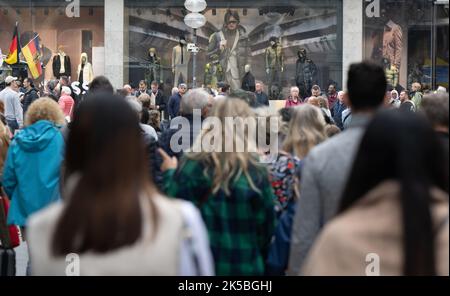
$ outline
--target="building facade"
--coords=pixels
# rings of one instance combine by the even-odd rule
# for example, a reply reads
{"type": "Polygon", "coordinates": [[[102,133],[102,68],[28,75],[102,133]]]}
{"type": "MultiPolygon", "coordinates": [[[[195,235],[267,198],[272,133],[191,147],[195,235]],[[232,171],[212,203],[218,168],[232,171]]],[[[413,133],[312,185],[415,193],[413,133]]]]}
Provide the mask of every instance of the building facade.
{"type": "MultiPolygon", "coordinates": [[[[290,86],[316,84],[325,89],[331,83],[345,89],[345,77],[350,64],[367,58],[384,66],[390,84],[397,88],[409,88],[411,82],[417,81],[435,89],[439,84],[448,88],[449,38],[448,1],[412,0],[350,0],[218,1],[208,0],[206,10],[202,12],[206,18],[206,24],[197,31],[197,46],[201,49],[196,57],[198,67],[195,74],[199,85],[213,85],[217,82],[243,78],[246,67],[259,80],[285,95],[290,86]]],[[[20,32],[20,42],[22,46],[37,35],[41,46],[41,58],[44,68],[43,81],[54,78],[53,61],[61,49],[71,60],[71,79],[76,82],[82,53],[86,53],[96,75],[106,75],[117,89],[128,83],[136,87],[140,80],[157,80],[169,89],[174,85],[175,73],[185,82],[192,83],[192,53],[181,54],[180,47],[186,46],[193,41],[193,31],[184,23],[185,9],[183,0],[162,1],[126,0],[104,0],[82,1],[17,0],[13,1],[0,1],[0,50],[7,55],[16,21],[20,32]],[[183,65],[181,59],[186,64],[187,72],[179,71],[183,65]]]]}

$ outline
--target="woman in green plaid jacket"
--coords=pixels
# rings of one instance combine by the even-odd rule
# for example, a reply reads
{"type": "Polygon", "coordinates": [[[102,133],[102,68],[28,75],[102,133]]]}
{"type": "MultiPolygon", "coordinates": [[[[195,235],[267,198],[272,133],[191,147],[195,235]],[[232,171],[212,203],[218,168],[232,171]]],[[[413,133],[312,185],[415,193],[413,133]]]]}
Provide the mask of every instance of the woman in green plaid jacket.
{"type": "MultiPolygon", "coordinates": [[[[164,186],[166,195],[191,201],[199,208],[208,230],[211,249],[214,257],[216,274],[220,276],[263,275],[267,249],[273,233],[275,224],[274,201],[274,194],[270,182],[267,168],[259,162],[259,156],[249,148],[256,148],[256,141],[248,136],[248,125],[243,132],[237,132],[232,138],[225,138],[227,128],[235,128],[229,125],[234,124],[233,120],[225,120],[225,118],[247,118],[255,117],[248,105],[243,100],[226,98],[216,101],[211,116],[220,120],[222,128],[221,139],[216,138],[208,153],[205,146],[201,147],[203,152],[195,153],[191,152],[187,153],[178,166],[176,158],[171,158],[160,149],[163,158],[164,186]],[[245,152],[210,152],[213,151],[229,151],[224,148],[231,143],[235,149],[237,143],[246,143],[245,152]]],[[[201,151],[194,148],[201,144],[201,139],[216,127],[210,125],[205,127],[194,145],[193,151],[201,151]]]]}

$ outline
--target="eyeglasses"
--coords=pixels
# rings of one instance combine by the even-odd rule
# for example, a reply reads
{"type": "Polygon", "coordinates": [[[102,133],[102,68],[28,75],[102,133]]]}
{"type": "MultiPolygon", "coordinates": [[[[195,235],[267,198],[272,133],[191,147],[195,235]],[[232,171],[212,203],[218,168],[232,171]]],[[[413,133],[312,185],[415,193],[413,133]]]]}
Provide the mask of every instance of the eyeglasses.
{"type": "Polygon", "coordinates": [[[239,22],[235,21],[229,21],[228,24],[236,24],[239,22]]]}

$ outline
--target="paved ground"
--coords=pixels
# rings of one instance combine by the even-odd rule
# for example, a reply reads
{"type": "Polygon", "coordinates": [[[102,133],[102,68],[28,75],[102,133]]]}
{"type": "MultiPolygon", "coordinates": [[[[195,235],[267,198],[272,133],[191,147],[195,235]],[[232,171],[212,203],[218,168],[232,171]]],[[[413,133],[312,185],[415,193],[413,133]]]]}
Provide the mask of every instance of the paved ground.
{"type": "Polygon", "coordinates": [[[15,248],[16,256],[16,275],[19,276],[25,276],[26,274],[26,270],[28,259],[28,248],[26,242],[21,241],[21,243],[19,247],[15,248]]]}

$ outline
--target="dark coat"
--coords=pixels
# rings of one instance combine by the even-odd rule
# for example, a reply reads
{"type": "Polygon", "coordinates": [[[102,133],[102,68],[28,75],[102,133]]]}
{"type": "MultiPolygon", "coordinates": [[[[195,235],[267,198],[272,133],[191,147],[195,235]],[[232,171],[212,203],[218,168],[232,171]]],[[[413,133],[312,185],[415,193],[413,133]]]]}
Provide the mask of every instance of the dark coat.
{"type": "Polygon", "coordinates": [[[262,92],[260,93],[255,93],[257,102],[259,106],[269,106],[269,99],[266,93],[262,92]]]}
{"type": "Polygon", "coordinates": [[[70,57],[66,55],[64,59],[64,63],[65,73],[60,73],[61,64],[59,55],[55,55],[53,59],[53,66],[52,64],[53,71],[53,75],[58,79],[62,76],[71,76],[71,64],[70,57]]]}
{"type": "Polygon", "coordinates": [[[252,72],[249,72],[245,74],[242,80],[242,84],[241,88],[246,91],[255,92],[255,77],[250,73],[252,72]]]}
{"type": "Polygon", "coordinates": [[[24,114],[28,111],[27,110],[32,103],[39,98],[38,94],[36,89],[32,88],[32,89],[28,91],[24,94],[23,101],[23,112],[24,114]]]}

